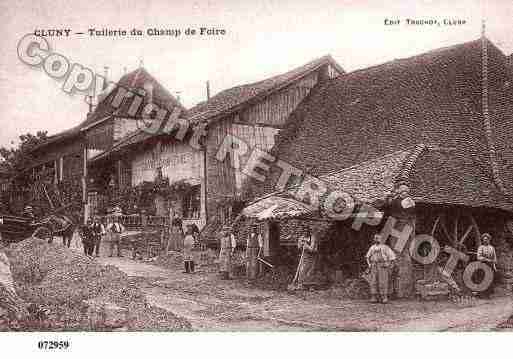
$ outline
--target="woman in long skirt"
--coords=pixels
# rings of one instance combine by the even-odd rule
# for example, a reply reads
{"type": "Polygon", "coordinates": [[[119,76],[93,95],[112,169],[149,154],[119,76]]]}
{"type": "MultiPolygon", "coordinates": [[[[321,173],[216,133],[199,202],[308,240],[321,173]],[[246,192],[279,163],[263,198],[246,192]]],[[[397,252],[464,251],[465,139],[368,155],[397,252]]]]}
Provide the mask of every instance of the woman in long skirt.
{"type": "Polygon", "coordinates": [[[188,224],[186,234],[184,239],[183,254],[185,273],[194,273],[194,264],[193,249],[195,240],[193,234],[193,230],[191,225],[188,224]]]}
{"type": "Polygon", "coordinates": [[[220,242],[219,265],[219,270],[221,274],[222,279],[230,279],[231,264],[232,256],[235,250],[236,245],[236,241],[234,236],[231,231],[231,228],[227,226],[224,226],[221,232],[220,242]]]}

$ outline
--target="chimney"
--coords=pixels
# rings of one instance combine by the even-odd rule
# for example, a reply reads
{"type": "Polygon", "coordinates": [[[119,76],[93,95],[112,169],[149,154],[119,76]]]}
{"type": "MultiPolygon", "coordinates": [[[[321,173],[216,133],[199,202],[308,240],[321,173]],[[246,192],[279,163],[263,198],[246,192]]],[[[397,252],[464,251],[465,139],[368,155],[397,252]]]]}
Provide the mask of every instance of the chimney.
{"type": "Polygon", "coordinates": [[[92,114],[94,109],[93,102],[93,96],[89,95],[87,96],[86,97],[86,101],[88,104],[88,110],[87,117],[88,117],[92,114]]]}
{"type": "Polygon", "coordinates": [[[207,102],[210,98],[210,85],[208,79],[206,82],[206,86],[207,102]]]}
{"type": "Polygon", "coordinates": [[[176,98],[177,102],[180,102],[180,97],[181,91],[177,91],[175,92],[176,94],[176,98]]]}
{"type": "Polygon", "coordinates": [[[101,90],[105,90],[108,86],[108,82],[109,68],[108,66],[104,66],[104,76],[105,82],[104,80],[103,89],[101,90]]]}

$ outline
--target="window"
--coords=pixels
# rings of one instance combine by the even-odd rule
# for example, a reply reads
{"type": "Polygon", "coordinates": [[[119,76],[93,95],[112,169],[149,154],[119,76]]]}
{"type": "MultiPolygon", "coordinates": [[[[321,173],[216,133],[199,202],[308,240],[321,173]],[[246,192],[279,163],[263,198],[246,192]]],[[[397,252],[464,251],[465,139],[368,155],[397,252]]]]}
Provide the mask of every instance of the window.
{"type": "Polygon", "coordinates": [[[188,219],[200,219],[201,197],[201,185],[194,185],[191,189],[183,198],[183,218],[188,219]]]}
{"type": "Polygon", "coordinates": [[[98,196],[97,192],[89,192],[88,195],[88,200],[90,215],[94,215],[97,214],[98,208],[98,196]]]}

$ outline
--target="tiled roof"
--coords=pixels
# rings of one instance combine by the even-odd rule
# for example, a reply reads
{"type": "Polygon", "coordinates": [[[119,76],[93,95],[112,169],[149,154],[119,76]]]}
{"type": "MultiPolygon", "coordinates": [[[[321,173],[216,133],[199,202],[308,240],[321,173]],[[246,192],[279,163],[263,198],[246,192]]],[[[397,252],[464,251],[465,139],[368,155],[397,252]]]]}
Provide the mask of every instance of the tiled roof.
{"type": "Polygon", "coordinates": [[[144,142],[156,136],[152,135],[145,132],[141,130],[137,130],[137,131],[115,142],[109,150],[101,153],[90,159],[89,161],[93,162],[105,159],[111,155],[122,151],[135,144],[144,142]]]}
{"type": "Polygon", "coordinates": [[[210,100],[201,103],[195,106],[188,111],[188,116],[191,121],[198,122],[203,120],[212,119],[227,115],[253,100],[257,100],[283,88],[295,81],[320,68],[320,67],[329,63],[337,69],[341,74],[345,71],[333,60],[331,56],[327,55],[312,61],[304,65],[282,74],[254,83],[238,86],[222,91],[214,96],[210,100]]]}
{"type": "Polygon", "coordinates": [[[0,176],[5,177],[11,176],[10,175],[11,172],[10,172],[9,168],[2,163],[0,161],[0,176]]]}
{"type": "MultiPolygon", "coordinates": [[[[225,90],[214,96],[208,101],[199,104],[184,113],[189,120],[196,123],[203,120],[214,119],[221,115],[227,115],[239,107],[256,99],[260,99],[284,87],[329,63],[341,73],[345,71],[328,55],[327,55],[283,74],[275,76],[259,82],[235,87],[225,90]]],[[[149,140],[152,136],[140,131],[132,136],[122,139],[113,145],[112,150],[96,157],[92,160],[98,160],[131,145],[149,140]]]]}
{"type": "MultiPolygon", "coordinates": [[[[374,197],[388,188],[388,184],[376,185],[381,180],[389,180],[387,172],[379,174],[374,170],[365,176],[366,167],[359,167],[363,163],[382,158],[392,153],[400,153],[421,143],[448,151],[426,151],[410,170],[413,195],[426,201],[510,209],[509,201],[497,191],[492,180],[488,142],[484,129],[481,102],[482,98],[481,79],[481,41],[477,40],[350,73],[318,85],[290,116],[272,151],[274,156],[314,176],[321,176],[357,165],[354,169],[346,174],[347,188],[362,196],[374,197]],[[375,181],[376,188],[372,189],[367,185],[375,181]]],[[[488,49],[490,94],[504,87],[507,74],[504,55],[492,43],[487,42],[488,49]]],[[[281,171],[277,169],[270,172],[269,182],[260,187],[259,195],[270,193],[281,171]]],[[[503,119],[502,124],[513,134],[513,121],[506,123],[503,119]]]]}
{"type": "MultiPolygon", "coordinates": [[[[142,67],[124,75],[117,83],[115,87],[110,92],[97,106],[92,115],[88,117],[85,121],[80,124],[80,128],[83,129],[102,121],[114,114],[120,117],[127,117],[130,105],[130,101],[125,102],[118,108],[114,108],[111,103],[116,93],[117,87],[123,87],[128,90],[135,90],[144,89],[150,83],[153,88],[152,102],[162,107],[172,111],[175,106],[183,107],[170,92],[166,89],[152,76],[142,67]]],[[[144,103],[148,103],[150,94],[146,92],[144,103]]],[[[140,111],[142,110],[143,106],[140,106],[140,111]]]]}
{"type": "MultiPolygon", "coordinates": [[[[91,115],[87,116],[87,119],[82,122],[78,125],[51,136],[43,143],[30,150],[33,152],[51,144],[62,141],[72,139],[80,135],[81,131],[90,127],[98,125],[109,118],[114,114],[121,117],[127,116],[130,103],[124,103],[117,109],[110,105],[116,93],[114,85],[110,92],[102,100],[97,106],[91,115]]],[[[183,106],[152,76],[143,68],[141,67],[133,71],[122,76],[115,86],[122,86],[129,90],[144,89],[145,85],[152,84],[153,90],[152,102],[171,111],[177,105],[183,108],[183,106]]],[[[147,103],[150,95],[146,94],[143,103],[147,103]]],[[[144,107],[140,106],[141,110],[144,107]]]]}
{"type": "Polygon", "coordinates": [[[50,136],[43,142],[33,147],[29,150],[30,153],[34,153],[42,148],[54,143],[58,143],[58,142],[70,140],[76,137],[80,134],[80,126],[75,126],[71,128],[50,136]]]}
{"type": "MultiPolygon", "coordinates": [[[[405,180],[408,176],[406,169],[408,161],[414,154],[419,153],[415,147],[407,150],[402,150],[340,170],[334,173],[321,176],[320,179],[327,183],[331,190],[338,190],[350,194],[356,201],[374,204],[377,201],[386,199],[394,189],[396,183],[400,180],[405,180]]],[[[410,159],[413,166],[416,157],[410,159]]],[[[420,150],[426,147],[422,145],[419,145],[420,150]]]]}

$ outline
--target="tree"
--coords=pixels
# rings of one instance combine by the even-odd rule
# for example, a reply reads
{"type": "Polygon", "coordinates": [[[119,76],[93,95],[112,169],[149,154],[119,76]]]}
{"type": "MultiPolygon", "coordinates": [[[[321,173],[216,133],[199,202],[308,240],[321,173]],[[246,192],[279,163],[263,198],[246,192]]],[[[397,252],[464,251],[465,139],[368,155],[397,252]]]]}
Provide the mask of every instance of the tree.
{"type": "Polygon", "coordinates": [[[38,131],[35,135],[30,133],[23,134],[19,136],[19,143],[17,147],[0,147],[0,155],[2,158],[1,165],[9,171],[16,172],[22,169],[25,164],[32,159],[28,152],[36,146],[42,143],[48,139],[47,131],[38,131]]]}

